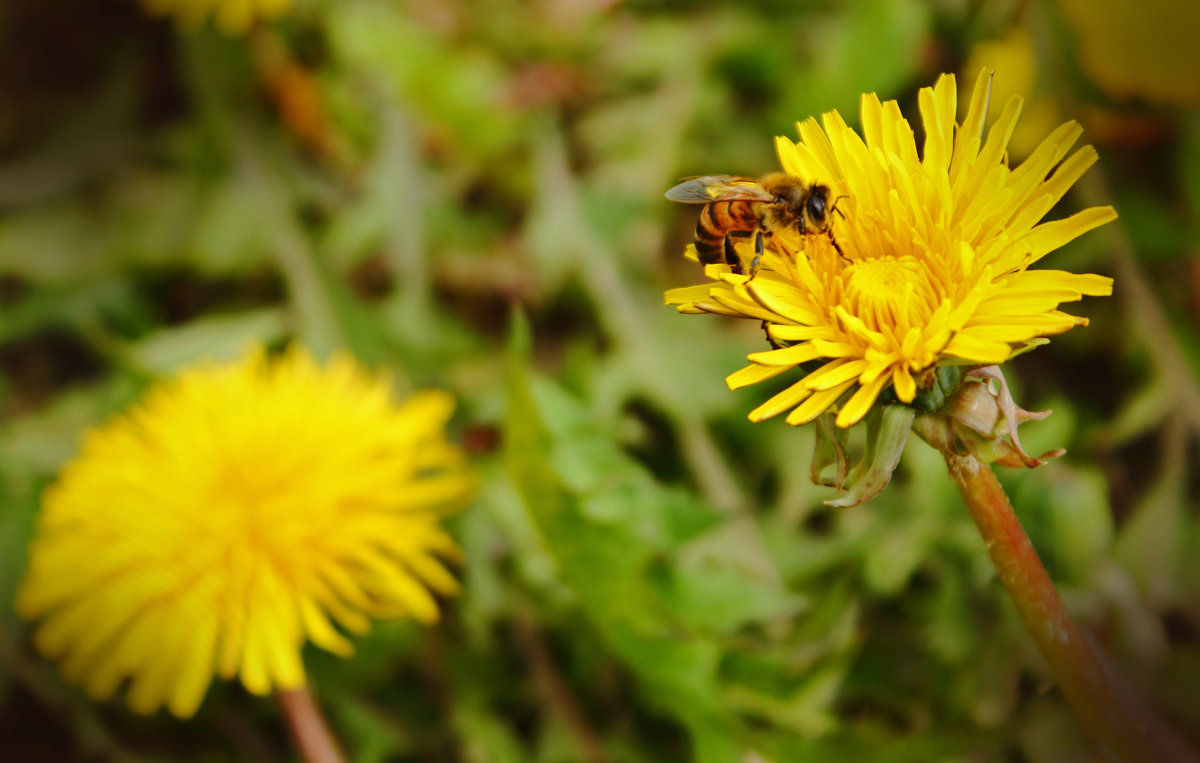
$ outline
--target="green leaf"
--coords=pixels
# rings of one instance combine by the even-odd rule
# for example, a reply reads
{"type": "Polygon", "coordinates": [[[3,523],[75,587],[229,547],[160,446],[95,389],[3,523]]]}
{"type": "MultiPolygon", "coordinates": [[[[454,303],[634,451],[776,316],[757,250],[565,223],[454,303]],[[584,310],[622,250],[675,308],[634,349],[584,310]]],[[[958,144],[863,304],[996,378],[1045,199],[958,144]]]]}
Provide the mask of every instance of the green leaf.
{"type": "Polygon", "coordinates": [[[378,709],[370,707],[358,701],[347,701],[343,699],[331,707],[336,717],[337,727],[344,734],[347,748],[354,751],[353,760],[357,763],[383,763],[409,751],[412,745],[412,737],[378,709]]]}
{"type": "Polygon", "coordinates": [[[77,452],[82,433],[109,414],[115,412],[132,401],[141,386],[129,377],[118,376],[105,383],[64,393],[43,410],[9,422],[4,438],[0,440],[0,461],[38,475],[50,475],[57,471],[63,463],[77,452]]]}
{"type": "Polygon", "coordinates": [[[463,759],[469,763],[528,763],[530,754],[518,740],[506,719],[498,717],[487,709],[480,697],[473,697],[473,692],[459,696],[454,706],[454,725],[461,744],[463,759]]]}
{"type": "Polygon", "coordinates": [[[791,86],[780,100],[773,121],[778,124],[790,124],[837,108],[852,125],[858,113],[860,93],[876,92],[883,99],[893,97],[917,73],[920,47],[925,43],[929,31],[931,7],[916,0],[878,0],[846,3],[842,13],[823,20],[811,19],[808,30],[812,36],[811,64],[790,77],[791,86]]]}
{"type": "Polygon", "coordinates": [[[1095,469],[1083,467],[1072,467],[1051,463],[1037,470],[1024,474],[1019,486],[1013,493],[1013,501],[1024,525],[1054,579],[1078,583],[1087,581],[1100,562],[1110,554],[1114,535],[1112,515],[1108,500],[1108,487],[1102,473],[1095,469]]]}
{"type": "Polygon", "coordinates": [[[16,616],[13,608],[16,591],[25,571],[28,555],[28,545],[32,537],[38,506],[38,492],[36,480],[22,470],[6,467],[0,474],[0,633],[11,631],[16,622],[16,616]]]}
{"type": "Polygon", "coordinates": [[[202,317],[180,326],[160,329],[130,345],[127,350],[129,360],[139,369],[156,376],[169,376],[184,367],[201,360],[225,361],[237,358],[250,347],[256,345],[268,346],[282,339],[288,333],[284,314],[278,309],[263,309],[243,313],[202,317]]]}
{"type": "MultiPolygon", "coordinates": [[[[656,553],[654,543],[665,535],[657,528],[656,501],[645,500],[646,516],[591,506],[591,513],[584,509],[585,499],[555,470],[552,455],[563,439],[582,438],[585,419],[582,410],[545,382],[535,383],[528,366],[530,335],[524,318],[517,314],[512,321],[507,387],[509,407],[505,425],[505,464],[548,551],[555,558],[562,581],[578,596],[578,603],[610,647],[634,671],[648,697],[681,720],[692,731],[694,754],[697,760],[726,760],[738,750],[737,725],[720,701],[716,672],[722,648],[714,641],[687,634],[671,615],[646,576],[656,553]]],[[[608,474],[611,483],[595,483],[584,469],[580,485],[594,496],[607,491],[658,491],[652,481],[637,478],[638,469],[608,454],[597,473],[608,474]]]]}
{"type": "Polygon", "coordinates": [[[0,272],[37,282],[60,283],[83,278],[100,278],[115,271],[117,263],[110,255],[109,231],[81,205],[65,204],[38,208],[0,220],[0,272]]]}
{"type": "Polygon", "coordinates": [[[274,223],[264,224],[260,184],[256,178],[240,176],[232,171],[204,193],[190,246],[193,261],[202,271],[215,274],[243,273],[270,261],[274,223]]]}
{"type": "Polygon", "coordinates": [[[689,629],[727,634],[731,634],[751,623],[766,623],[795,616],[804,608],[804,599],[782,589],[778,581],[763,580],[750,571],[730,564],[728,560],[707,558],[692,563],[681,561],[668,571],[661,571],[653,578],[664,601],[689,629]]]}

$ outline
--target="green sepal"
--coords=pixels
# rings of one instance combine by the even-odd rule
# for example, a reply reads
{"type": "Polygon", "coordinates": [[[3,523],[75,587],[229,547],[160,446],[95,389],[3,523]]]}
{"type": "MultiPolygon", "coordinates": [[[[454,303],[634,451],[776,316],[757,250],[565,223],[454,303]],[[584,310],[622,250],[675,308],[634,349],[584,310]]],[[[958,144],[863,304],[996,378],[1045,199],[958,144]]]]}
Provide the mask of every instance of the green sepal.
{"type": "Polygon", "coordinates": [[[920,386],[911,406],[923,412],[931,413],[940,410],[947,400],[959,386],[964,374],[963,366],[956,365],[948,365],[936,368],[933,374],[929,376],[927,385],[920,386]]]}
{"type": "Polygon", "coordinates": [[[827,412],[816,419],[814,430],[816,439],[811,465],[811,473],[810,478],[813,484],[836,488],[842,490],[847,480],[849,465],[846,447],[849,430],[835,426],[835,414],[827,412]],[[835,475],[832,480],[822,477],[823,472],[831,465],[836,465],[835,475]]]}
{"type": "Polygon", "coordinates": [[[877,405],[867,415],[867,437],[865,453],[848,477],[849,490],[845,496],[824,503],[833,507],[848,507],[856,505],[877,495],[885,488],[897,466],[916,412],[912,407],[901,405],[877,405]]]}

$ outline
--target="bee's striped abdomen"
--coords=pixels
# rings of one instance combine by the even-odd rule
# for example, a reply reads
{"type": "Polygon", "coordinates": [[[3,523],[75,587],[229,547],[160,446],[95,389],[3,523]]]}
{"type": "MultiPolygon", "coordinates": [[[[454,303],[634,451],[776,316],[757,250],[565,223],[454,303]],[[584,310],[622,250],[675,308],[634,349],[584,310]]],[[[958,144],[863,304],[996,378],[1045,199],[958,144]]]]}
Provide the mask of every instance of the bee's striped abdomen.
{"type": "Polygon", "coordinates": [[[695,243],[699,260],[705,264],[721,263],[726,260],[724,241],[727,235],[733,232],[741,232],[746,233],[757,230],[761,225],[755,208],[756,202],[740,200],[711,202],[702,209],[695,231],[695,243]]]}

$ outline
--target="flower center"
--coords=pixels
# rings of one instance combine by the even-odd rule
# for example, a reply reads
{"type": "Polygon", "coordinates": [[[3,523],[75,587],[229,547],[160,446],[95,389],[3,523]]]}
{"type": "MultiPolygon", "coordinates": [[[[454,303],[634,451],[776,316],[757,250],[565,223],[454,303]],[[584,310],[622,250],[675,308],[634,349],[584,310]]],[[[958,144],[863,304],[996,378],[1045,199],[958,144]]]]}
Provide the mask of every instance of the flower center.
{"type": "Polygon", "coordinates": [[[852,312],[869,323],[873,320],[877,327],[886,324],[894,324],[908,319],[908,308],[915,292],[920,292],[925,281],[921,266],[915,257],[906,255],[899,257],[887,257],[856,262],[845,269],[842,274],[846,302],[852,312]]]}
{"type": "Polygon", "coordinates": [[[253,463],[253,459],[241,455],[235,443],[226,445],[234,451],[228,458],[214,462],[208,502],[211,508],[195,519],[195,532],[208,532],[228,554],[240,555],[250,562],[275,561],[287,558],[313,534],[312,525],[319,525],[326,517],[313,515],[306,506],[311,486],[293,465],[295,456],[282,446],[272,452],[278,462],[253,463]]]}

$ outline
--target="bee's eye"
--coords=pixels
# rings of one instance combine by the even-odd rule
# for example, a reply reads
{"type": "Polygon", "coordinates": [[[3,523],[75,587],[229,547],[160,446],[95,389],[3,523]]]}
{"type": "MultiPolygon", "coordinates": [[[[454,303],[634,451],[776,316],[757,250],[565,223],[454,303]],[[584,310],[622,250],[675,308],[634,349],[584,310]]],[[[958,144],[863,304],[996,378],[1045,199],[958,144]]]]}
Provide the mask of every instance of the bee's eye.
{"type": "Polygon", "coordinates": [[[806,204],[805,211],[810,221],[816,225],[820,225],[824,223],[827,209],[824,195],[820,193],[813,193],[808,198],[806,204]]]}

